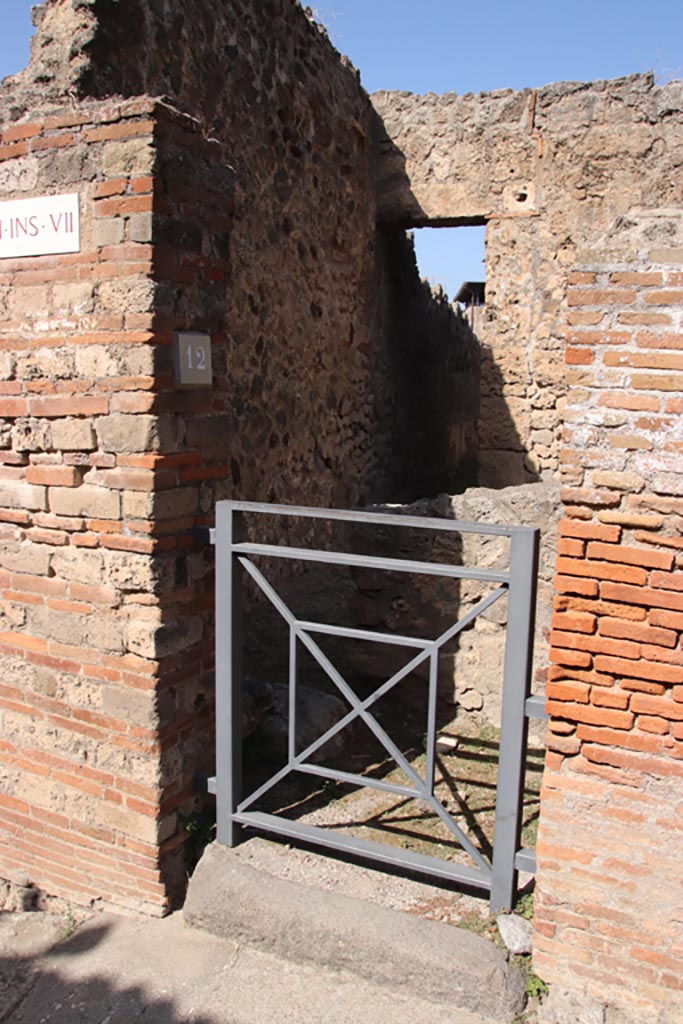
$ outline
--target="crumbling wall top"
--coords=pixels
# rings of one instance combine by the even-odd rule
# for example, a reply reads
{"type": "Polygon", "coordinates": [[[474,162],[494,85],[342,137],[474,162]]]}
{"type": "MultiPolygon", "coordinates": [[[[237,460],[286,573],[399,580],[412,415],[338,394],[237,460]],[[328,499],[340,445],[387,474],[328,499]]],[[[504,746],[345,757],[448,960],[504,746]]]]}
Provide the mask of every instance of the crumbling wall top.
{"type": "Polygon", "coordinates": [[[95,33],[96,21],[92,4],[86,0],[49,0],[30,9],[36,32],[31,41],[31,56],[28,66],[16,75],[3,80],[0,90],[0,121],[16,121],[37,107],[48,105],[61,105],[67,100],[73,101],[78,92],[78,86],[88,62],[87,48],[95,33]]]}
{"type": "Polygon", "coordinates": [[[683,119],[683,81],[658,86],[649,72],[608,81],[554,83],[537,90],[507,90],[459,96],[380,91],[371,96],[377,114],[376,139],[379,165],[378,194],[381,220],[406,225],[483,220],[499,215],[536,213],[559,202],[568,208],[568,196],[592,211],[587,219],[592,226],[599,203],[603,228],[626,207],[624,196],[637,197],[643,191],[642,202],[660,206],[677,198],[670,168],[681,163],[679,124],[683,119]],[[648,159],[648,183],[644,186],[643,159],[648,159]]]}
{"type": "Polygon", "coordinates": [[[32,40],[29,66],[17,75],[4,81],[0,93],[4,120],[17,120],[34,107],[85,99],[145,95],[165,97],[182,110],[221,126],[220,106],[227,92],[254,101],[264,96],[280,106],[292,75],[302,81],[317,69],[320,74],[320,89],[329,92],[330,69],[337,63],[341,76],[359,91],[359,73],[332,46],[324,29],[297,0],[261,0],[257,5],[201,0],[54,0],[48,0],[31,10],[37,31],[32,40]]]}

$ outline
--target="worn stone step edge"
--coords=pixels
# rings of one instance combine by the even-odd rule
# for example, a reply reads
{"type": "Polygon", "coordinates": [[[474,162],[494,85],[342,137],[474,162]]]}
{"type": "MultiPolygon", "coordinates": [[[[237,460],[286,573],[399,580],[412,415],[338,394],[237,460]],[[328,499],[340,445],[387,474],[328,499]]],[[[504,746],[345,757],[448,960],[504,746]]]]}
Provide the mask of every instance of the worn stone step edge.
{"type": "Polygon", "coordinates": [[[329,969],[350,971],[380,985],[402,988],[422,997],[505,1022],[514,1020],[525,1004],[523,973],[508,964],[502,951],[487,939],[457,928],[279,878],[244,863],[227,847],[214,843],[207,848],[190,881],[183,914],[189,925],[298,963],[312,963],[329,969]]]}

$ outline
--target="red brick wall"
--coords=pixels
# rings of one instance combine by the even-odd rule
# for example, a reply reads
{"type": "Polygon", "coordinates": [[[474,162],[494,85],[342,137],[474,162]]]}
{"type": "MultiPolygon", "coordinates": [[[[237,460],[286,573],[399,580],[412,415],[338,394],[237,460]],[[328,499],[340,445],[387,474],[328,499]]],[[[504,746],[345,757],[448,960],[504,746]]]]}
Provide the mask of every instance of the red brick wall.
{"type": "Polygon", "coordinates": [[[589,257],[570,277],[567,308],[567,375],[569,385],[562,456],[565,516],[560,526],[547,708],[551,716],[539,838],[534,964],[538,973],[553,985],[556,1006],[565,992],[574,1006],[615,1007],[630,1020],[677,1020],[683,1012],[683,605],[683,437],[680,414],[683,409],[683,249],[650,249],[589,257]]]}
{"type": "Polygon", "coordinates": [[[0,875],[12,879],[22,875],[44,890],[85,902],[95,899],[159,913],[166,904],[158,847],[168,823],[159,814],[159,662],[144,649],[144,626],[156,616],[154,558],[177,544],[153,519],[150,495],[173,484],[161,456],[156,418],[138,413],[151,405],[157,349],[171,340],[153,325],[152,242],[154,105],[146,101],[96,105],[5,128],[0,146],[5,198],[78,191],[81,215],[81,252],[0,261],[0,688],[0,875]]]}
{"type": "MultiPolygon", "coordinates": [[[[326,505],[354,503],[366,487],[385,480],[385,455],[395,451],[391,378],[376,296],[381,285],[375,241],[369,105],[352,73],[328,50],[337,86],[314,104],[301,84],[277,102],[278,122],[285,137],[299,121],[285,101],[313,111],[330,144],[279,147],[271,137],[272,104],[263,102],[258,126],[242,89],[220,93],[240,106],[240,119],[224,129],[228,142],[215,141],[201,121],[156,100],[85,101],[61,111],[34,109],[30,122],[9,124],[0,136],[0,201],[78,192],[81,215],[80,253],[0,260],[0,878],[26,877],[48,893],[161,913],[185,886],[182,815],[196,809],[198,772],[212,769],[214,662],[212,549],[193,546],[192,526],[212,521],[216,500],[229,497],[326,505]],[[212,387],[183,392],[175,383],[171,354],[174,330],[209,331],[213,358],[212,387]],[[363,211],[347,232],[330,223],[330,210],[363,211]]],[[[320,39],[298,7],[286,7],[313,48],[320,39]]],[[[250,44],[242,50],[257,59],[259,47],[250,44]]]]}

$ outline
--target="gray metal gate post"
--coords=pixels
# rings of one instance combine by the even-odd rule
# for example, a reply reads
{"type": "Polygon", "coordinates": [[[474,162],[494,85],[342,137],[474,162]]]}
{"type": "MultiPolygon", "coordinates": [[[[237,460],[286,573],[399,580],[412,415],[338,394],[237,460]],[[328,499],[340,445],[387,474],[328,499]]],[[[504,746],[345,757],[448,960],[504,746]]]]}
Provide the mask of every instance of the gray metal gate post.
{"type": "Polygon", "coordinates": [[[525,774],[525,760],[528,726],[526,702],[530,692],[534,628],[539,532],[518,531],[511,533],[510,568],[500,741],[496,801],[490,908],[492,914],[512,909],[516,897],[518,868],[515,860],[520,847],[521,815],[525,774]]]}
{"type": "Polygon", "coordinates": [[[231,847],[238,842],[240,829],[233,819],[241,795],[242,755],[241,589],[238,577],[239,570],[233,551],[233,545],[243,540],[243,515],[227,502],[218,502],[216,516],[216,531],[221,541],[216,546],[216,768],[215,789],[217,804],[217,841],[231,847]]]}

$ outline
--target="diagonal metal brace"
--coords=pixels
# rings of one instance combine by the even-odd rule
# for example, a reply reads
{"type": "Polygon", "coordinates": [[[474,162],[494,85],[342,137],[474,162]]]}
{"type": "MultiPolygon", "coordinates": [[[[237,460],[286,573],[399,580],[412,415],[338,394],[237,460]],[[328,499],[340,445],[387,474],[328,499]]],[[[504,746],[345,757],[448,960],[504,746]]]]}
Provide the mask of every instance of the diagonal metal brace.
{"type": "Polygon", "coordinates": [[[239,805],[239,812],[244,811],[321,747],[332,737],[357,717],[363,720],[398,766],[415,785],[415,797],[425,802],[443,822],[454,837],[484,872],[490,873],[491,867],[489,862],[454,821],[434,795],[429,782],[422,779],[385,731],[366,709],[429,657],[433,657],[440,647],[451,639],[508,590],[502,587],[488,595],[460,620],[445,631],[369,697],[362,702],[335,667],[329,660],[264,576],[249,559],[242,556],[237,559],[279,612],[297,636],[351,705],[352,710],[301,753],[289,761],[287,765],[239,805]]]}

